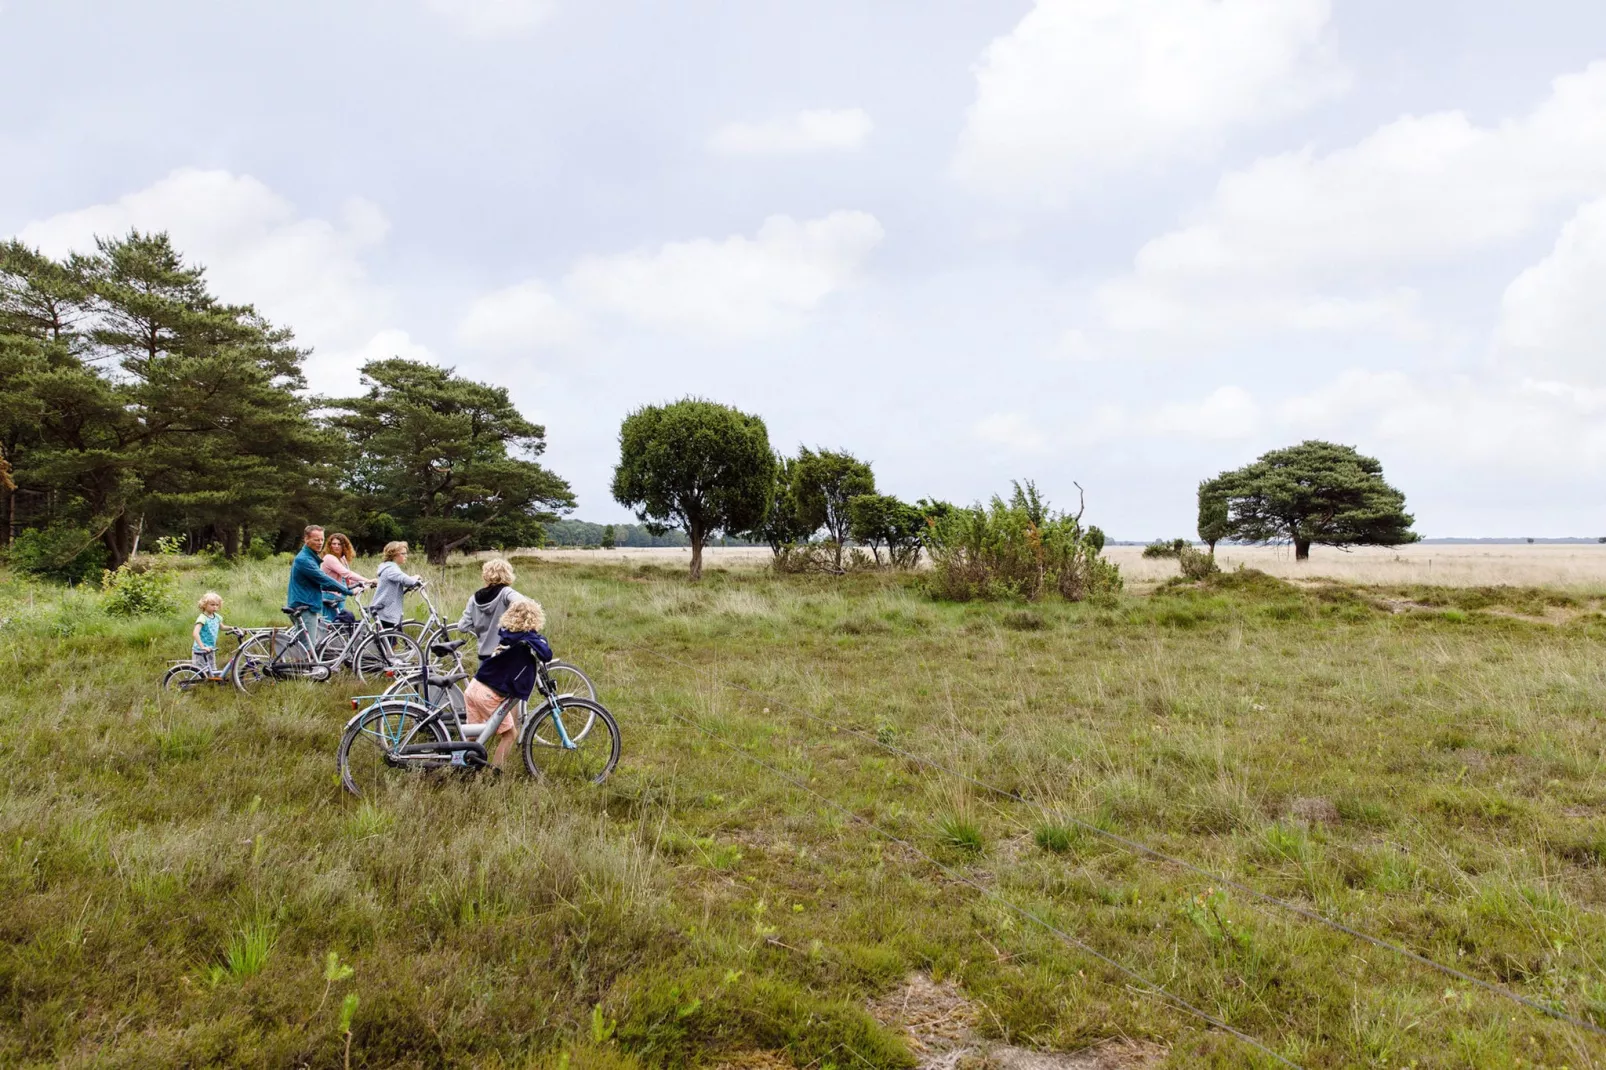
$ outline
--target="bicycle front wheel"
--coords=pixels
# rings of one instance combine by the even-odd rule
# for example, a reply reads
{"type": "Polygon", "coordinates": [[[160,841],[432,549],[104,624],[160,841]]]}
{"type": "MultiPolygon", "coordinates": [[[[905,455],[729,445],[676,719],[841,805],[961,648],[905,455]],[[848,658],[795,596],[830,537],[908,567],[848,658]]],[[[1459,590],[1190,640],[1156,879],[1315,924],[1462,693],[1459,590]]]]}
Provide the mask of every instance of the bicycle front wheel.
{"type": "MultiPolygon", "coordinates": [[[[546,664],[547,673],[554,684],[557,694],[570,696],[595,702],[597,696],[591,680],[579,667],[560,661],[553,661],[546,664]]],[[[590,732],[595,719],[589,712],[575,708],[573,718],[566,714],[565,726],[570,737],[575,740],[581,740],[590,732]]]]}
{"type": "Polygon", "coordinates": [[[621,732],[611,713],[600,704],[588,699],[561,696],[545,703],[530,716],[521,733],[520,746],[526,768],[532,776],[559,782],[600,784],[612,773],[621,754],[621,732]],[[577,736],[569,727],[589,724],[583,735],[577,736]]]}
{"type": "Polygon", "coordinates": [[[397,752],[406,745],[446,741],[446,733],[438,721],[430,720],[421,708],[409,704],[378,703],[356,717],[348,725],[339,745],[337,759],[342,786],[353,795],[370,799],[379,798],[412,780],[407,774],[442,768],[450,763],[449,756],[404,757],[397,752]]]}
{"type": "Polygon", "coordinates": [[[387,630],[369,636],[357,650],[352,660],[358,679],[364,682],[385,678],[403,678],[419,672],[423,665],[423,657],[417,642],[401,632],[387,630]]]}

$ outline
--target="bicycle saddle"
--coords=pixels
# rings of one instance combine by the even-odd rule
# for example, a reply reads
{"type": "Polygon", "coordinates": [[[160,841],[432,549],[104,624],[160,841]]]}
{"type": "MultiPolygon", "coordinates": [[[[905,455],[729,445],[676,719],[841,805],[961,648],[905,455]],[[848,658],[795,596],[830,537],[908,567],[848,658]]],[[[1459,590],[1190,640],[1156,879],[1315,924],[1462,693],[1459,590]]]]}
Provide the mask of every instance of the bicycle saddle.
{"type": "Polygon", "coordinates": [[[472,674],[465,671],[443,675],[429,674],[428,683],[432,686],[447,686],[470,678],[472,674]]]}
{"type": "Polygon", "coordinates": [[[289,616],[294,617],[297,611],[289,607],[281,607],[281,612],[289,616]]]}
{"type": "Polygon", "coordinates": [[[464,645],[467,639],[460,639],[455,641],[431,644],[430,653],[437,655],[443,655],[451,653],[457,650],[464,645]]]}

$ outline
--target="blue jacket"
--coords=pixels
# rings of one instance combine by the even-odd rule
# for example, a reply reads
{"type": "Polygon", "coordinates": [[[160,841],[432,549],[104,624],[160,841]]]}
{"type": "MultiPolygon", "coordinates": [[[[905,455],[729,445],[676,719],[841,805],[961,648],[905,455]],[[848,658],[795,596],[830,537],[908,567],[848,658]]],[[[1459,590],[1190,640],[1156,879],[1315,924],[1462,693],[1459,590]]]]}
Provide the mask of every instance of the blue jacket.
{"type": "Polygon", "coordinates": [[[293,560],[287,589],[286,606],[293,609],[312,609],[322,612],[324,602],[323,591],[335,592],[343,596],[351,592],[345,584],[330,577],[322,571],[320,558],[305,544],[293,560]]]}
{"type": "Polygon", "coordinates": [[[552,660],[552,652],[546,639],[538,632],[512,632],[502,629],[498,634],[505,645],[496,653],[483,661],[475,675],[475,679],[503,696],[511,696],[523,701],[528,700],[534,689],[536,677],[536,659],[545,662],[552,660]]]}

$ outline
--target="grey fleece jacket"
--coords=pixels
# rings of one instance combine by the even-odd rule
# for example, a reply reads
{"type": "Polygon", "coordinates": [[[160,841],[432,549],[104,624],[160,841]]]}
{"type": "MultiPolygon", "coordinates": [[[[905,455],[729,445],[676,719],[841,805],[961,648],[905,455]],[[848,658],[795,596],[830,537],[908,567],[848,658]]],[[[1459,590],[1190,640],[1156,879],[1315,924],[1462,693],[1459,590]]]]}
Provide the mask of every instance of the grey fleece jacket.
{"type": "Polygon", "coordinates": [[[475,596],[471,595],[456,626],[457,630],[471,632],[476,637],[478,652],[482,659],[494,653],[499,644],[499,626],[503,613],[512,602],[523,597],[510,586],[503,586],[488,603],[481,604],[475,596]]]}

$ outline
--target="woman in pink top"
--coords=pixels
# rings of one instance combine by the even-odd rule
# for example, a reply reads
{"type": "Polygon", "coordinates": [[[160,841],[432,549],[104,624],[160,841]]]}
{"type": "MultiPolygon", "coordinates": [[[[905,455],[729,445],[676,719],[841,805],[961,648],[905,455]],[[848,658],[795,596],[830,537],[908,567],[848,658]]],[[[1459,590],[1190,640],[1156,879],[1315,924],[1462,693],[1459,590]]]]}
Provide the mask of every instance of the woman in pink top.
{"type": "Polygon", "coordinates": [[[340,533],[334,533],[328,538],[321,564],[322,571],[327,575],[345,584],[354,591],[360,587],[368,585],[371,581],[358,574],[349,567],[354,554],[349,538],[340,533]]]}

